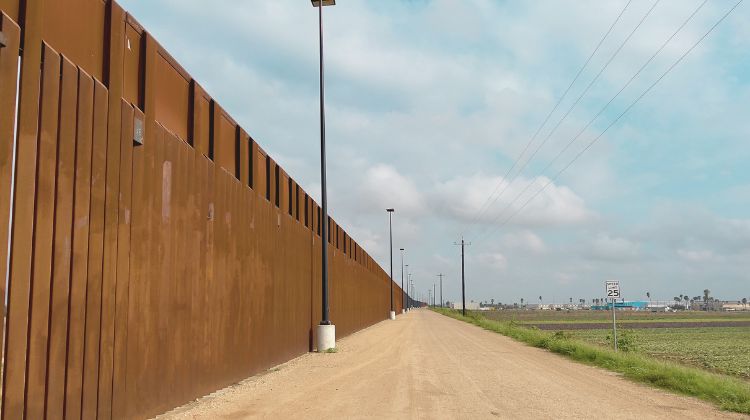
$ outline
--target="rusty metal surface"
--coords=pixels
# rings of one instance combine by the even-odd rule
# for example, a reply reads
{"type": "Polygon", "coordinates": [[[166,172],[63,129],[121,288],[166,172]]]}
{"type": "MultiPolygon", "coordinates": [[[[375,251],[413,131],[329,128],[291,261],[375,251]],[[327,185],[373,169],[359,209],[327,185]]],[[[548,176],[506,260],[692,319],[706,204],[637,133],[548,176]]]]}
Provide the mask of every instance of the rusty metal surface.
{"type": "Polygon", "coordinates": [[[25,411],[25,397],[27,350],[28,339],[30,286],[33,247],[32,242],[34,231],[34,200],[36,189],[37,140],[39,113],[39,98],[42,80],[41,63],[42,52],[41,33],[41,4],[33,2],[27,5],[25,12],[26,23],[23,30],[24,56],[21,69],[18,128],[16,157],[15,192],[13,203],[13,223],[11,236],[10,273],[8,283],[8,303],[5,338],[5,364],[3,372],[2,419],[22,418],[25,411]]]}
{"type": "MultiPolygon", "coordinates": [[[[14,134],[18,70],[18,54],[20,39],[20,29],[7,15],[1,15],[0,20],[0,30],[4,35],[5,46],[0,49],[0,220],[5,221],[9,220],[11,212],[11,189],[14,145],[15,141],[14,134]]],[[[0,273],[6,275],[8,268],[8,240],[0,240],[0,273]]],[[[0,285],[0,298],[3,303],[3,316],[5,316],[6,282],[2,281],[0,285]]],[[[9,223],[0,223],[0,238],[8,238],[9,223]]],[[[0,340],[0,352],[4,351],[4,336],[0,340]]]]}
{"type": "Polygon", "coordinates": [[[3,13],[7,15],[9,19],[15,22],[19,21],[19,15],[20,7],[19,0],[0,0],[0,9],[3,13]]]}
{"type": "Polygon", "coordinates": [[[103,85],[95,80],[94,85],[93,143],[92,156],[92,175],[90,196],[89,245],[87,273],[86,322],[85,320],[84,350],[81,407],[84,418],[90,418],[96,415],[98,392],[99,363],[101,328],[103,265],[104,242],[105,188],[107,153],[107,136],[106,129],[108,110],[108,93],[103,85]]]}
{"type": "Polygon", "coordinates": [[[84,341],[86,314],[86,295],[88,279],[89,231],[92,173],[93,128],[94,108],[94,80],[87,74],[80,70],[78,81],[78,102],[75,179],[71,274],[69,310],[69,322],[67,356],[65,394],[65,418],[80,418],[83,374],[84,341]]]}
{"type": "Polygon", "coordinates": [[[26,399],[26,414],[32,418],[40,418],[44,416],[44,398],[46,379],[46,355],[48,340],[49,315],[52,263],[52,240],[54,224],[55,190],[58,124],[60,99],[60,56],[49,47],[45,47],[43,64],[45,72],[41,94],[38,146],[36,198],[35,202],[33,242],[34,246],[32,270],[27,370],[27,395],[35,395],[40,397],[26,399]]]}
{"type": "Polygon", "coordinates": [[[313,349],[315,327],[320,321],[320,246],[329,246],[331,273],[331,316],[340,337],[389,317],[389,277],[333,218],[329,244],[320,243],[320,207],[151,36],[114,2],[98,0],[42,0],[26,3],[22,41],[16,0],[0,0],[2,31],[9,44],[0,50],[0,195],[0,221],[13,216],[5,357],[1,418],[140,418],[152,416],[313,349]],[[10,207],[12,134],[18,53],[21,40],[24,46],[19,109],[17,165],[14,205],[10,207]],[[79,12],[70,26],[60,14],[71,10],[79,12]],[[134,142],[137,120],[143,132],[142,143],[134,142]]]}
{"type": "Polygon", "coordinates": [[[78,100],[78,70],[69,60],[63,59],[60,97],[59,128],[57,143],[57,168],[56,195],[54,217],[53,255],[48,352],[46,410],[53,413],[62,413],[64,405],[65,371],[66,363],[67,337],[70,290],[71,253],[75,166],[76,128],[76,115],[78,100]]]}
{"type": "Polygon", "coordinates": [[[31,1],[25,0],[24,3],[39,3],[43,5],[41,18],[42,26],[42,39],[49,43],[51,47],[71,60],[88,73],[99,80],[106,82],[105,67],[103,58],[106,50],[107,41],[106,18],[106,9],[109,3],[101,0],[39,0],[31,1]]]}

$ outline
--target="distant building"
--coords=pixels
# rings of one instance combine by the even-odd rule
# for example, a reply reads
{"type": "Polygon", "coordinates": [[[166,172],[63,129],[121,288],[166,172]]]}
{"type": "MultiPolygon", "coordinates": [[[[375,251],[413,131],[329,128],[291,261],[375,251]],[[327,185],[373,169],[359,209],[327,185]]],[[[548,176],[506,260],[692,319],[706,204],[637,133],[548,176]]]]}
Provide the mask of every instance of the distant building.
{"type": "MultiPolygon", "coordinates": [[[[656,309],[651,307],[647,301],[619,301],[615,303],[615,309],[619,310],[642,311],[656,309]]],[[[592,310],[612,310],[612,304],[613,303],[609,302],[604,305],[595,305],[591,306],[592,310]]]]}
{"type": "Polygon", "coordinates": [[[740,301],[726,301],[722,303],[721,310],[726,311],[745,311],[750,310],[750,304],[744,304],[740,301]]]}
{"type": "MultiPolygon", "coordinates": [[[[480,306],[479,302],[467,302],[466,307],[467,310],[479,310],[480,306]]],[[[451,304],[451,308],[456,310],[460,310],[463,309],[462,304],[461,302],[452,302],[451,304]]]]}

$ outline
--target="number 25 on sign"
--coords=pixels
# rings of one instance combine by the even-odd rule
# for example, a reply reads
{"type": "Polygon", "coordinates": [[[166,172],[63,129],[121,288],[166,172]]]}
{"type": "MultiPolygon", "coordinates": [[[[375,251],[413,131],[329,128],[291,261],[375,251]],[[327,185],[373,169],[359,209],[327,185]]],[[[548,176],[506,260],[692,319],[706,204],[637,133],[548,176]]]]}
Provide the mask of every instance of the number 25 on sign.
{"type": "Polygon", "coordinates": [[[606,288],[606,294],[607,298],[611,298],[616,299],[621,297],[620,292],[619,281],[607,281],[605,282],[606,288]]]}

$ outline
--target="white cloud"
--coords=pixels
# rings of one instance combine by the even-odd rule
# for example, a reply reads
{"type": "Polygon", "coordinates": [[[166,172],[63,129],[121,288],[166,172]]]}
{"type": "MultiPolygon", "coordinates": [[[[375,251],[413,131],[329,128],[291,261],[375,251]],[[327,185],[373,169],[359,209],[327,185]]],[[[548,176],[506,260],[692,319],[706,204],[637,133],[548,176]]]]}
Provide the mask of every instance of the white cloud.
{"type": "Polygon", "coordinates": [[[599,233],[593,240],[591,246],[591,253],[594,258],[612,261],[626,261],[635,259],[640,256],[640,245],[625,238],[611,236],[605,233],[599,233]]]}
{"type": "Polygon", "coordinates": [[[355,223],[345,223],[344,226],[350,236],[355,239],[358,244],[372,256],[384,256],[388,255],[388,251],[387,232],[383,233],[377,233],[368,227],[361,226],[355,223]]]}
{"type": "Polygon", "coordinates": [[[378,213],[382,213],[387,208],[394,207],[399,214],[414,215],[420,213],[424,208],[423,198],[421,192],[413,181],[400,173],[390,165],[382,164],[377,164],[368,168],[363,175],[362,182],[357,194],[360,202],[360,208],[372,209],[378,213]]]}
{"type": "Polygon", "coordinates": [[[688,250],[680,249],[676,251],[678,255],[685,260],[695,263],[710,262],[715,261],[717,257],[712,251],[708,250],[688,250]]]}
{"type": "Polygon", "coordinates": [[[474,175],[468,177],[462,176],[437,184],[433,198],[448,215],[467,225],[475,221],[483,226],[497,226],[508,220],[508,225],[535,226],[547,226],[577,224],[593,221],[595,213],[587,208],[582,198],[566,187],[552,183],[539,194],[534,197],[550,180],[544,176],[531,179],[520,177],[509,182],[499,177],[490,177],[482,175],[474,175]],[[487,205],[487,198],[493,190],[497,192],[487,205]]]}
{"type": "Polygon", "coordinates": [[[536,254],[542,253],[546,250],[546,246],[541,237],[530,231],[526,230],[519,231],[521,232],[510,233],[503,236],[502,241],[504,247],[524,250],[536,254]]]}
{"type": "Polygon", "coordinates": [[[569,273],[561,272],[557,273],[556,274],[556,282],[560,285],[567,286],[571,284],[575,278],[574,276],[569,273]]]}
{"type": "Polygon", "coordinates": [[[508,266],[508,262],[506,257],[501,253],[482,253],[477,256],[477,261],[481,264],[485,265],[491,270],[501,271],[505,271],[508,266]]]}

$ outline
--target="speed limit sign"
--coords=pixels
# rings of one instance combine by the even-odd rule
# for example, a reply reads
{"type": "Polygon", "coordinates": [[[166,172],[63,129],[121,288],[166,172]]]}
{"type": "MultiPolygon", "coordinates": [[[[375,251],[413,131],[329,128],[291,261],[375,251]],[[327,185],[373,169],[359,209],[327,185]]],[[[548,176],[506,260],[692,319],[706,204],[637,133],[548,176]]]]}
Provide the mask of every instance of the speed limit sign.
{"type": "Polygon", "coordinates": [[[619,281],[614,280],[612,281],[607,281],[605,282],[606,290],[606,294],[607,298],[609,298],[616,299],[621,297],[619,283],[619,281]]]}

